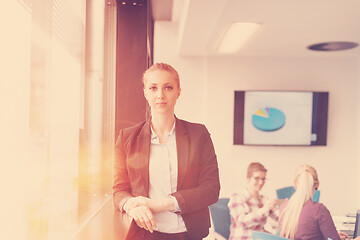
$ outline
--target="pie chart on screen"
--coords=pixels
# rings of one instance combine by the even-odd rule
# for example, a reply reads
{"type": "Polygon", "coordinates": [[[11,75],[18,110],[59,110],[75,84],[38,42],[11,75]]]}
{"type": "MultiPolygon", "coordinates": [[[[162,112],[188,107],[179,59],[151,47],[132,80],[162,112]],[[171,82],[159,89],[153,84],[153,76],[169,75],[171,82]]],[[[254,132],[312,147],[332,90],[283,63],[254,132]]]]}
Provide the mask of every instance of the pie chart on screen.
{"type": "Polygon", "coordinates": [[[252,122],[253,126],[259,130],[268,132],[269,131],[274,131],[278,130],[282,127],[284,126],[286,118],[284,113],[280,110],[275,108],[268,107],[264,107],[257,110],[253,113],[252,118],[252,122]]]}

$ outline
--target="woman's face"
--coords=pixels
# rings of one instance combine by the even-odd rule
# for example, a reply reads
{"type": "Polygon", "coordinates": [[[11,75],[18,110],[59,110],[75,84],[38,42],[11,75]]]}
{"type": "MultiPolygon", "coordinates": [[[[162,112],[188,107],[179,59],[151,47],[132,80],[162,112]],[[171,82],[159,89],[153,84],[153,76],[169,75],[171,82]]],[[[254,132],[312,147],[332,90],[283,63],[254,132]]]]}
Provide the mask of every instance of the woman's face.
{"type": "Polygon", "coordinates": [[[174,76],[171,72],[160,70],[156,70],[148,75],[148,76],[144,83],[144,95],[149,104],[151,108],[152,113],[173,113],[175,105],[177,100],[180,95],[181,90],[178,86],[177,82],[174,76]]]}
{"type": "Polygon", "coordinates": [[[254,172],[250,178],[248,178],[248,185],[249,189],[253,191],[258,192],[261,190],[265,183],[266,179],[266,172],[262,171],[256,171],[258,172],[254,172]]]}

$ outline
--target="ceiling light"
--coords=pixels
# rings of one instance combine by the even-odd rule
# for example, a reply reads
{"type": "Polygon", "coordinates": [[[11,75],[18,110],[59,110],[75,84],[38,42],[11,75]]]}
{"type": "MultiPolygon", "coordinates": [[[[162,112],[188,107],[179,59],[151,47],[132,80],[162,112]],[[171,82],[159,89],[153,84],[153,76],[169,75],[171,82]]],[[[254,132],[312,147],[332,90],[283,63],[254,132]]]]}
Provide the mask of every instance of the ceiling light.
{"type": "Polygon", "coordinates": [[[234,53],[239,51],[243,46],[255,33],[260,27],[262,25],[259,23],[251,23],[237,22],[231,24],[223,38],[218,48],[218,52],[221,53],[234,53]]]}
{"type": "Polygon", "coordinates": [[[336,51],[349,49],[357,47],[358,45],[357,43],[353,42],[338,41],[336,42],[326,42],[314,44],[308,46],[308,49],[318,51],[336,51]]]}

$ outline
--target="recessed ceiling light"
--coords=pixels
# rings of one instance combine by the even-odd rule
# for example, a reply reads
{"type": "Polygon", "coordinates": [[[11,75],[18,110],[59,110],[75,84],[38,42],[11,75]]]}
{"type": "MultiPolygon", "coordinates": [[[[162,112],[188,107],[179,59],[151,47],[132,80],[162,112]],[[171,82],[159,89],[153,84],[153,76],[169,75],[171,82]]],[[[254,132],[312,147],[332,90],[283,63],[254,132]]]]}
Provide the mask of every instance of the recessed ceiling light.
{"type": "Polygon", "coordinates": [[[359,44],[354,42],[340,41],[335,41],[333,42],[326,42],[314,44],[308,46],[308,49],[318,51],[334,51],[345,50],[357,47],[358,45],[359,44]]]}
{"type": "Polygon", "coordinates": [[[231,24],[229,28],[225,34],[217,50],[220,53],[234,53],[240,50],[243,46],[255,33],[260,27],[262,25],[259,23],[250,23],[240,22],[236,22],[231,24]]]}

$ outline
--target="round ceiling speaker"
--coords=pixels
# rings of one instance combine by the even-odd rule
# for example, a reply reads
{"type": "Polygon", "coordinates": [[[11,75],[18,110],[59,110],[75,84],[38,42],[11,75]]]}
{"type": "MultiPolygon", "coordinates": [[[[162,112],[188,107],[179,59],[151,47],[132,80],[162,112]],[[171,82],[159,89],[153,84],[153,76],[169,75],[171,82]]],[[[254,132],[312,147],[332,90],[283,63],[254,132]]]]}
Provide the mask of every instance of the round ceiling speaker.
{"type": "Polygon", "coordinates": [[[309,46],[308,45],[308,49],[318,51],[334,51],[345,50],[354,48],[358,46],[358,43],[353,42],[341,41],[336,41],[332,42],[328,42],[313,44],[309,46]]]}

